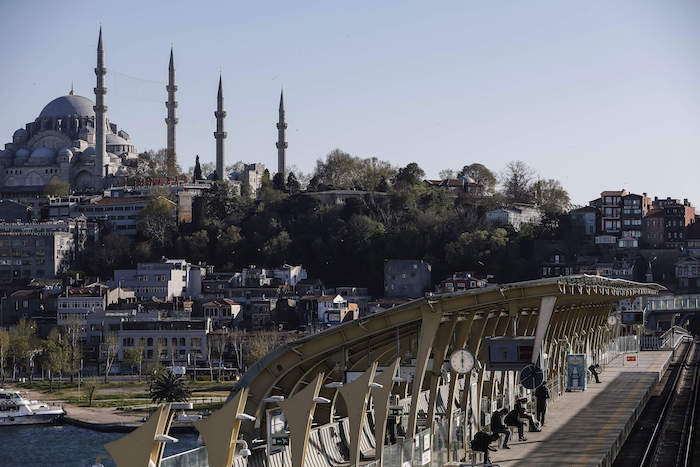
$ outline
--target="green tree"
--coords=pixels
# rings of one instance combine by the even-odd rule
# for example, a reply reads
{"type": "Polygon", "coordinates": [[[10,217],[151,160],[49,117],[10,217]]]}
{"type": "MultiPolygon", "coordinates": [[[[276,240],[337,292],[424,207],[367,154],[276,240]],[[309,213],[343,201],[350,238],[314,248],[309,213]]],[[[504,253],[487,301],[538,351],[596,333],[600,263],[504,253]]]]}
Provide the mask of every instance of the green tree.
{"type": "Polygon", "coordinates": [[[80,363],[82,356],[82,346],[81,337],[83,326],[82,322],[79,317],[75,315],[71,315],[63,327],[62,332],[67,348],[67,354],[66,370],[69,374],[71,383],[74,381],[74,377],[80,370],[80,363]]]}
{"type": "Polygon", "coordinates": [[[18,369],[24,367],[31,381],[33,378],[33,370],[34,358],[39,352],[41,343],[36,334],[36,323],[22,318],[18,323],[11,327],[9,331],[10,349],[10,356],[13,362],[13,378],[18,369]]]}
{"type": "Polygon", "coordinates": [[[474,164],[465,165],[459,173],[458,176],[470,176],[476,183],[480,185],[482,192],[478,194],[493,194],[495,191],[497,180],[496,176],[485,166],[479,163],[472,163],[474,164]]]}
{"type": "Polygon", "coordinates": [[[157,371],[150,381],[149,394],[151,399],[154,403],[169,402],[185,402],[189,400],[191,396],[191,390],[188,388],[184,378],[180,375],[176,375],[168,369],[157,371]]]}
{"type": "Polygon", "coordinates": [[[396,185],[400,187],[406,187],[420,184],[425,176],[425,172],[419,167],[417,163],[413,162],[404,167],[399,168],[394,180],[396,185]]]}
{"type": "Polygon", "coordinates": [[[287,187],[288,191],[292,194],[296,194],[300,192],[301,188],[301,186],[294,173],[295,172],[289,172],[287,179],[287,187]]]}
{"type": "Polygon", "coordinates": [[[528,203],[532,202],[532,191],[531,187],[535,174],[534,170],[523,161],[516,160],[508,163],[502,177],[503,192],[507,199],[511,202],[528,203]]]}
{"type": "Polygon", "coordinates": [[[88,406],[91,407],[93,402],[94,396],[96,395],[97,389],[97,383],[93,381],[90,381],[85,383],[85,389],[87,393],[88,397],[88,406]]]}
{"type": "Polygon", "coordinates": [[[285,184],[284,174],[279,172],[274,175],[272,182],[273,184],[273,188],[276,190],[283,191],[286,189],[285,184]]]}
{"type": "Polygon", "coordinates": [[[142,210],[139,215],[139,223],[137,227],[139,233],[146,239],[158,247],[162,248],[169,244],[171,233],[176,229],[175,210],[175,203],[162,197],[158,197],[151,200],[142,210]]]}
{"type": "Polygon", "coordinates": [[[355,182],[355,187],[370,191],[381,191],[382,182],[395,176],[396,171],[389,162],[381,160],[375,157],[360,160],[358,170],[357,179],[355,182]]]}
{"type": "Polygon", "coordinates": [[[570,199],[567,191],[563,188],[558,180],[552,179],[540,179],[533,183],[531,189],[532,193],[531,196],[534,201],[545,213],[554,215],[562,213],[570,208],[570,199]]]}
{"type": "Polygon", "coordinates": [[[52,178],[44,187],[44,191],[45,195],[50,196],[67,196],[70,192],[70,184],[57,178],[52,178]]]}
{"type": "Polygon", "coordinates": [[[110,333],[106,335],[101,347],[101,353],[104,360],[105,367],[104,368],[104,382],[107,383],[109,374],[113,365],[117,358],[120,347],[120,343],[117,335],[113,333],[110,333]]]}
{"type": "Polygon", "coordinates": [[[67,345],[63,341],[62,337],[58,329],[55,328],[50,331],[48,338],[42,342],[43,346],[42,358],[43,362],[43,367],[48,371],[49,377],[49,391],[53,390],[53,381],[56,373],[60,373],[67,367],[68,353],[67,345]]]}
{"type": "Polygon", "coordinates": [[[135,345],[137,346],[130,347],[124,350],[124,362],[132,368],[132,371],[137,370],[138,372],[138,380],[141,380],[143,357],[144,359],[144,348],[142,344],[135,345]]]}
{"type": "Polygon", "coordinates": [[[5,384],[5,369],[7,365],[7,359],[9,351],[10,341],[10,336],[8,331],[4,329],[0,329],[0,384],[5,384]]]}

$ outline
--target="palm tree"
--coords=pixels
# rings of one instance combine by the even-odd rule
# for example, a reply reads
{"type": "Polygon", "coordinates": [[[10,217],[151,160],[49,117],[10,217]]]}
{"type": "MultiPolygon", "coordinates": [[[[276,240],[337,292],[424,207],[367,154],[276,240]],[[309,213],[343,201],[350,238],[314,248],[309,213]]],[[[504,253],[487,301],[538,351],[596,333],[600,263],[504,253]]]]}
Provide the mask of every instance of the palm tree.
{"type": "Polygon", "coordinates": [[[168,369],[156,372],[150,383],[149,391],[151,400],[155,403],[168,402],[186,402],[191,397],[191,390],[187,386],[184,378],[180,375],[176,375],[168,369]]]}

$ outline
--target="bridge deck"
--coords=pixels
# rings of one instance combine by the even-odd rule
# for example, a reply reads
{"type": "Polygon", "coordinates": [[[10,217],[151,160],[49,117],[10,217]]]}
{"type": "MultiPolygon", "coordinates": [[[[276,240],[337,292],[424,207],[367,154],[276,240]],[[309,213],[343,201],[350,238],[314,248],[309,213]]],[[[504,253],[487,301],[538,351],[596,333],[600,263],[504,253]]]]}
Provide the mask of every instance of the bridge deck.
{"type": "Polygon", "coordinates": [[[526,433],[527,442],[517,442],[517,431],[510,444],[511,450],[500,449],[491,455],[492,461],[503,466],[559,466],[563,465],[592,466],[610,466],[648,400],[655,384],[659,381],[670,361],[671,351],[650,351],[639,353],[639,365],[635,367],[622,365],[621,357],[612,362],[600,376],[601,384],[591,383],[585,392],[568,393],[548,407],[545,426],[540,433],[526,433]]]}

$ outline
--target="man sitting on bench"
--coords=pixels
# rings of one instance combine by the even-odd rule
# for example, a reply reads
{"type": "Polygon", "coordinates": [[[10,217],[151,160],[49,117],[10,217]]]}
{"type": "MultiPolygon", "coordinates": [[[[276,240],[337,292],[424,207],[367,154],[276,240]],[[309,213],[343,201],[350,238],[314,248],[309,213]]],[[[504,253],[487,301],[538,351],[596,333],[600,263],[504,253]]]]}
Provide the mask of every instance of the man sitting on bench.
{"type": "Polygon", "coordinates": [[[508,409],[503,408],[494,412],[491,417],[491,428],[492,434],[497,436],[504,433],[504,440],[502,448],[506,449],[510,449],[508,443],[510,436],[510,430],[506,426],[503,421],[503,417],[508,413],[508,409]]]}

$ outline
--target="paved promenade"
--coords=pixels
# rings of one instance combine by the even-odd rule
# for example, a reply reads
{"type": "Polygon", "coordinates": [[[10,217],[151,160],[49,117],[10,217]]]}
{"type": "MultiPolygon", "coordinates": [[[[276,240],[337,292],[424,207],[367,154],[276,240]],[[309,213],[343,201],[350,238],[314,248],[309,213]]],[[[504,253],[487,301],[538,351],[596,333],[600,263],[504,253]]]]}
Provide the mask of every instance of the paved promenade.
{"type": "Polygon", "coordinates": [[[591,383],[585,392],[567,393],[548,407],[545,426],[540,433],[526,433],[527,442],[517,442],[517,431],[508,451],[501,449],[492,454],[492,461],[504,467],[521,466],[610,466],[621,447],[670,361],[671,351],[639,352],[639,366],[622,366],[622,359],[618,358],[609,365],[601,375],[601,384],[591,383]]]}

